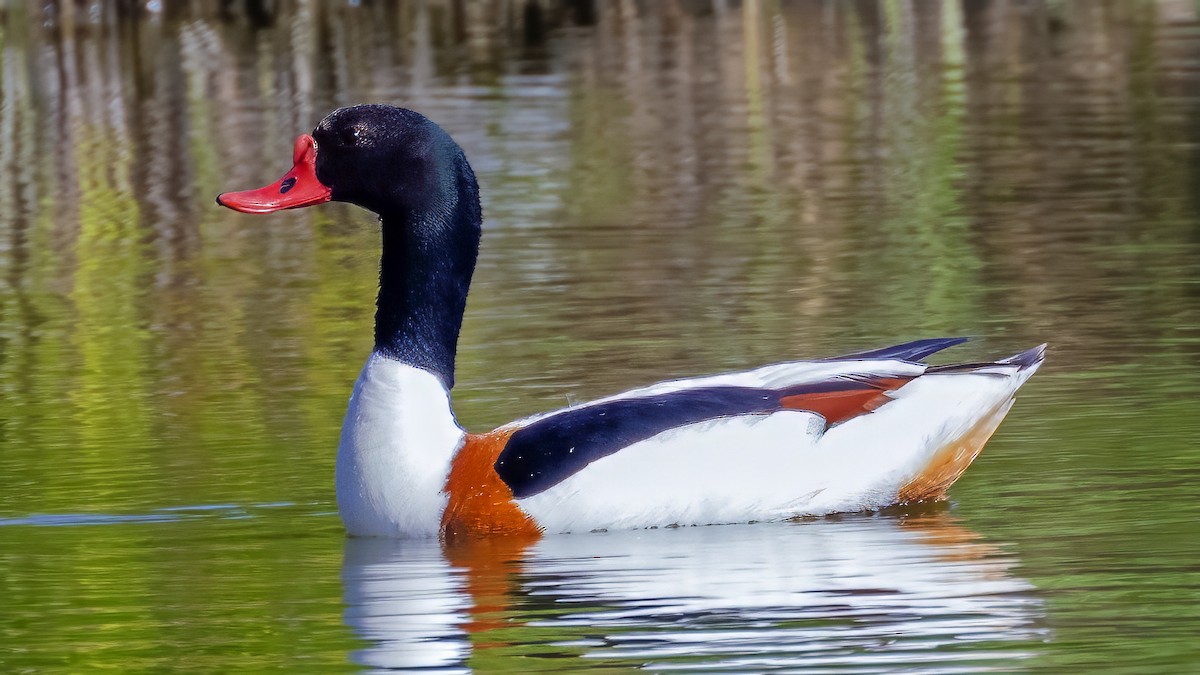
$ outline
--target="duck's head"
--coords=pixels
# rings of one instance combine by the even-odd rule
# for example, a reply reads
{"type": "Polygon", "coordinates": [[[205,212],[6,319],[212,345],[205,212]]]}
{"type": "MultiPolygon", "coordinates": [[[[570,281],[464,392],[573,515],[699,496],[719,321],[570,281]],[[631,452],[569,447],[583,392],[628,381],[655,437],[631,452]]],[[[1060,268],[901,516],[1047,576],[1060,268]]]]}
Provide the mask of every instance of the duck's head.
{"type": "Polygon", "coordinates": [[[302,134],[294,143],[292,169],[275,183],[259,189],[222,193],[216,198],[219,204],[244,213],[265,213],[335,201],[353,203],[385,216],[413,216],[429,210],[441,211],[452,210],[462,196],[477,198],[477,187],[460,147],[435,123],[415,111],[384,105],[357,105],[336,110],[321,121],[310,135],[302,134]]]}
{"type": "Polygon", "coordinates": [[[335,110],[318,124],[311,135],[303,134],[294,142],[293,168],[277,182],[259,189],[218,194],[217,203],[244,213],[265,213],[335,201],[352,203],[378,213],[382,224],[383,246],[376,318],[376,351],[436,373],[449,388],[453,382],[454,352],[480,240],[482,220],[477,181],[460,147],[436,124],[415,111],[383,105],[361,105],[335,110]]]}

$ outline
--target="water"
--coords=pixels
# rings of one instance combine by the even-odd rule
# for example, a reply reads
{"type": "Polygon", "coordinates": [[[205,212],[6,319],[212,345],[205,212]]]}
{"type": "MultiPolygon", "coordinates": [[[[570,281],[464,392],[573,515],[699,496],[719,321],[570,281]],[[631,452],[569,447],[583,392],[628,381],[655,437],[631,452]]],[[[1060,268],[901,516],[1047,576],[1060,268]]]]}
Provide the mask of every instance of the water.
{"type": "Polygon", "coordinates": [[[258,24],[199,2],[129,18],[106,4],[9,3],[0,27],[0,671],[319,670],[395,668],[494,671],[609,669],[855,672],[1083,671],[1184,672],[1200,663],[1200,423],[1193,409],[1200,387],[1200,201],[1195,200],[1200,146],[1200,8],[1194,2],[1026,3],[546,3],[542,12],[512,2],[429,2],[392,8],[380,3],[299,2],[258,24]],[[369,348],[379,236],[369,216],[343,204],[250,219],[212,205],[216,192],[265,185],[289,166],[291,141],[333,107],[364,100],[410,105],[440,121],[466,148],[483,185],[487,225],[461,344],[455,406],[461,421],[476,432],[527,414],[662,379],[844,352],[934,335],[977,335],[953,356],[966,361],[1050,342],[1050,358],[947,505],[790,523],[552,537],[527,548],[500,541],[469,546],[345,540],[333,505],[333,453],[348,391],[369,348]]]}

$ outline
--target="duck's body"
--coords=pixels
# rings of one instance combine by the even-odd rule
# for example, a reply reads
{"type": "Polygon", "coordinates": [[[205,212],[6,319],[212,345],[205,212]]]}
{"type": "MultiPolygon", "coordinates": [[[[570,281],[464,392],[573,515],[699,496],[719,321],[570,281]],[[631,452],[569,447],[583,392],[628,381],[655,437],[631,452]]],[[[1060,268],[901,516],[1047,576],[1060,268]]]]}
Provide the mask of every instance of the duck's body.
{"type": "Polygon", "coordinates": [[[417,536],[567,532],[757,521],[877,508],[901,502],[939,499],[974,459],[1010,407],[1017,388],[1037,369],[1043,354],[1038,348],[1005,362],[955,370],[892,358],[857,358],[780,364],[746,372],[669,382],[514,422],[487,434],[468,434],[456,423],[445,388],[427,372],[379,354],[369,357],[351,397],[339,448],[337,471],[338,510],[351,534],[417,536]]]}
{"type": "Polygon", "coordinates": [[[450,405],[455,347],[479,239],[480,219],[476,181],[459,148],[434,124],[410,111],[382,106],[361,106],[336,111],[296,144],[294,170],[278,183],[260,190],[222,195],[217,201],[241,211],[262,212],[341,199],[381,213],[384,241],[375,347],[355,386],[344,423],[337,460],[338,510],[351,534],[407,537],[511,534],[743,522],[876,508],[901,502],[939,499],[974,459],[1011,406],[1015,392],[1042,363],[1042,347],[994,363],[929,367],[921,359],[962,339],[925,340],[835,359],[786,363],[745,372],[667,382],[509,424],[485,435],[468,434],[458,425],[450,405]]]}

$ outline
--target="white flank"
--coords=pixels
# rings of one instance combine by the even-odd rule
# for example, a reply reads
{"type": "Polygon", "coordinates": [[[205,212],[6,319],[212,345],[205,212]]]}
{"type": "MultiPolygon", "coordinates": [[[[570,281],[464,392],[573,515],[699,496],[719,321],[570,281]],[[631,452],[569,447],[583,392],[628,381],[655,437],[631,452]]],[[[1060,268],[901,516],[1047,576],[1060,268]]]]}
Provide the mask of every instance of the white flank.
{"type": "MultiPolygon", "coordinates": [[[[989,368],[987,374],[965,372],[925,374],[890,394],[895,399],[876,411],[824,431],[824,419],[810,412],[786,411],[765,415],[721,418],[671,430],[604,457],[550,489],[517,502],[549,533],[752,521],[878,508],[894,502],[901,487],[921,472],[939,449],[969,432],[982,418],[1003,417],[1017,388],[1037,369],[1005,365],[989,368]]],[[[745,385],[770,373],[772,386],[793,382],[786,371],[828,379],[838,369],[847,376],[871,371],[903,373],[904,366],[923,372],[924,366],[893,361],[849,361],[773,366],[748,373],[659,385],[621,396],[654,393],[689,383],[745,385]]]]}
{"type": "Polygon", "coordinates": [[[339,512],[349,534],[363,536],[436,537],[447,498],[443,489],[453,455],[463,443],[464,433],[451,412],[448,392],[433,374],[372,352],[355,385],[344,421],[337,458],[336,487],[339,512]]]}

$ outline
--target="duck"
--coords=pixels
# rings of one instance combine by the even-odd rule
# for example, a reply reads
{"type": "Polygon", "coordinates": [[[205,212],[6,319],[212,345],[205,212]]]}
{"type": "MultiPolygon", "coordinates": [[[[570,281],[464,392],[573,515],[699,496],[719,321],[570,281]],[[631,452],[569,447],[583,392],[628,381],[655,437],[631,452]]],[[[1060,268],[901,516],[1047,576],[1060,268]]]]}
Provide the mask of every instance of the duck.
{"type": "Polygon", "coordinates": [[[838,357],[784,362],[745,371],[666,381],[521,419],[484,433],[468,433],[450,407],[457,345],[482,234],[479,184],[462,148],[437,123],[412,110],[379,103],[337,108],[294,142],[292,170],[264,188],[218,194],[216,203],[242,213],[261,214],[337,201],[357,205],[379,216],[382,249],[372,349],[353,387],[338,444],[335,478],[338,513],[351,536],[458,539],[773,521],[882,509],[893,505],[942,500],[979,454],[1012,406],[1016,392],[1044,361],[1046,344],[995,361],[929,365],[926,357],[966,341],[960,337],[924,339],[838,357]]]}

